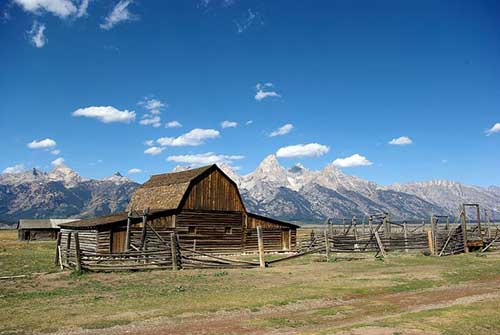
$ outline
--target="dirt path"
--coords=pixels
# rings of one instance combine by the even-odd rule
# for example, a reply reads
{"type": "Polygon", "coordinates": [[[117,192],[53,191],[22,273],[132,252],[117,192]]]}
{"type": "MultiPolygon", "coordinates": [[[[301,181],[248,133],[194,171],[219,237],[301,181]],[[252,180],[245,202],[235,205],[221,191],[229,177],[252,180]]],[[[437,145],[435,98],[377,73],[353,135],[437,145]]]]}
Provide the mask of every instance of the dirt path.
{"type": "MultiPolygon", "coordinates": [[[[388,294],[384,294],[344,300],[336,299],[322,299],[302,301],[284,306],[265,307],[257,311],[246,310],[226,312],[218,312],[209,314],[183,315],[172,318],[161,318],[103,330],[76,330],[57,333],[75,335],[96,333],[108,335],[128,334],[132,335],[203,334],[250,334],[254,335],[267,334],[294,334],[320,331],[326,329],[335,331],[358,325],[371,323],[393,317],[401,316],[407,313],[417,312],[458,305],[470,304],[475,302],[500,298],[500,279],[492,281],[484,281],[417,291],[388,294]],[[286,325],[277,329],[266,327],[261,324],[272,318],[276,319],[311,320],[320,320],[320,322],[286,325]],[[351,311],[334,313],[330,316],[318,318],[316,311],[328,308],[351,311]],[[388,309],[383,308],[388,305],[388,309]]],[[[396,332],[405,335],[421,335],[434,333],[410,330],[368,327],[359,334],[359,330],[337,333],[345,335],[355,335],[360,334],[379,335],[392,334],[396,332]]]]}

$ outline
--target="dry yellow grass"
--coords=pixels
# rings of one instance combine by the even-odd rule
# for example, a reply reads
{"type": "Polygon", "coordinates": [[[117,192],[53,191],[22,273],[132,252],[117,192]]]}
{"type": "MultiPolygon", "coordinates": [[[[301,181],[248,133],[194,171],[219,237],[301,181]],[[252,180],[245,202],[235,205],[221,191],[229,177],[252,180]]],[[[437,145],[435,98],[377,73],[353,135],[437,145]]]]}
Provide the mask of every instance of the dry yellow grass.
{"type": "MultiPolygon", "coordinates": [[[[303,333],[317,333],[354,332],[367,325],[390,329],[424,328],[428,331],[444,331],[448,334],[467,334],[462,329],[483,329],[484,318],[475,318],[473,313],[468,319],[469,328],[456,326],[459,314],[468,312],[468,305],[474,306],[473,312],[491,318],[500,299],[494,298],[500,283],[500,256],[494,252],[483,258],[472,254],[441,258],[426,257],[418,254],[388,256],[383,262],[372,258],[359,261],[324,262],[323,257],[315,255],[265,269],[235,270],[194,270],[114,273],[90,273],[79,275],[60,271],[52,265],[54,242],[17,242],[13,232],[0,232],[0,275],[28,274],[27,278],[2,281],[0,288],[0,333],[50,332],[72,328],[103,329],[118,326],[108,331],[120,332],[131,323],[155,319],[157,322],[137,325],[138,334],[153,327],[154,333],[196,333],[191,327],[204,320],[204,330],[214,334],[233,333],[258,333],[278,329],[282,332],[303,333]],[[447,306],[456,299],[451,293],[456,291],[465,297],[477,297],[460,305],[447,306]],[[484,303],[478,303],[475,299],[487,293],[494,294],[484,303]],[[411,310],[411,304],[424,306],[422,310],[411,310]]],[[[500,333],[499,322],[487,322],[488,328],[500,333]]]]}

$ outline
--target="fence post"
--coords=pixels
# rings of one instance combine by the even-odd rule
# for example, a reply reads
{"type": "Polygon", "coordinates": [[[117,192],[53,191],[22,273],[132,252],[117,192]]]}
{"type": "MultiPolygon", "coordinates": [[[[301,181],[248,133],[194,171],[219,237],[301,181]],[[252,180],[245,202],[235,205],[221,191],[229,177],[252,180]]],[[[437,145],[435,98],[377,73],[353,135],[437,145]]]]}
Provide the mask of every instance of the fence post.
{"type": "Polygon", "coordinates": [[[429,250],[431,254],[432,255],[436,254],[434,252],[433,237],[432,230],[427,232],[428,238],[428,239],[429,250]]]}
{"type": "Polygon", "coordinates": [[[126,251],[129,251],[130,249],[131,241],[130,243],[131,225],[131,213],[129,210],[127,219],[126,236],[126,243],[125,241],[126,247],[126,251]]]}
{"type": "Polygon", "coordinates": [[[432,254],[435,255],[436,255],[437,251],[437,233],[436,235],[437,227],[437,218],[433,215],[431,219],[431,224],[432,242],[432,254]]]}
{"type": "Polygon", "coordinates": [[[406,220],[404,221],[403,222],[403,228],[404,238],[405,252],[408,253],[408,241],[407,228],[407,224],[406,220]]]}
{"type": "Polygon", "coordinates": [[[170,235],[171,256],[172,258],[172,270],[178,270],[177,255],[177,241],[175,236],[175,232],[172,232],[170,235]]]}
{"type": "Polygon", "coordinates": [[[466,217],[465,206],[462,205],[462,210],[460,215],[461,217],[461,223],[463,235],[464,251],[466,253],[470,252],[469,251],[467,244],[468,237],[467,234],[467,228],[466,217]]]}
{"type": "Polygon", "coordinates": [[[147,225],[146,227],[147,219],[147,214],[146,210],[143,211],[142,220],[142,224],[143,226],[141,240],[141,250],[144,250],[145,246],[147,230],[147,225]]]}
{"type": "Polygon", "coordinates": [[[257,230],[258,245],[259,257],[259,263],[262,268],[266,267],[264,256],[264,244],[262,232],[262,227],[258,225],[257,230]]]}
{"type": "Polygon", "coordinates": [[[330,258],[330,247],[329,238],[327,230],[324,231],[325,244],[326,258],[328,262],[330,258]]]}
{"type": "Polygon", "coordinates": [[[72,232],[68,232],[67,241],[66,240],[65,258],[65,265],[69,267],[69,255],[71,246],[71,242],[72,232]]]}
{"type": "Polygon", "coordinates": [[[486,209],[484,209],[485,221],[486,219],[487,225],[487,230],[488,238],[491,238],[491,227],[490,218],[488,214],[486,209]]]}
{"type": "Polygon", "coordinates": [[[75,234],[75,245],[76,263],[76,271],[81,273],[82,269],[81,250],[80,251],[79,235],[77,231],[75,234]]]}
{"type": "Polygon", "coordinates": [[[353,231],[355,240],[357,241],[358,239],[357,227],[357,223],[356,216],[353,216],[352,219],[353,231]]]}
{"type": "Polygon", "coordinates": [[[59,265],[60,256],[60,252],[61,236],[61,232],[57,232],[56,248],[55,251],[54,263],[55,265],[59,265]]]}

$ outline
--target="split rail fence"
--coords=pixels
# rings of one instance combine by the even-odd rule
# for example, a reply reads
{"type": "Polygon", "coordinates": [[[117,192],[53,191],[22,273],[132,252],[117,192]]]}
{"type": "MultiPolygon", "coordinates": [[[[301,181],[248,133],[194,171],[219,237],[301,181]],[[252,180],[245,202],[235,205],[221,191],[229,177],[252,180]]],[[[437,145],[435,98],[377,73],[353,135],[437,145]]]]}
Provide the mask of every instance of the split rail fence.
{"type": "Polygon", "coordinates": [[[176,270],[183,269],[218,268],[244,268],[263,267],[315,253],[325,254],[327,259],[338,254],[348,254],[353,259],[355,254],[372,253],[376,256],[386,256],[387,253],[397,251],[402,252],[419,251],[436,256],[444,256],[467,252],[471,247],[479,247],[482,253],[491,248],[500,247],[500,229],[492,230],[490,225],[481,228],[480,222],[476,225],[467,224],[465,219],[456,224],[450,224],[447,217],[432,217],[430,225],[409,224],[405,221],[399,222],[390,221],[386,214],[371,215],[368,222],[359,225],[354,217],[349,224],[339,225],[328,224],[324,229],[312,231],[309,237],[298,240],[297,251],[279,258],[266,261],[263,235],[260,227],[257,226],[258,262],[232,258],[226,255],[222,256],[205,253],[181,246],[175,232],[170,233],[169,238],[159,234],[151,227],[153,237],[145,241],[133,241],[131,250],[123,252],[103,254],[89,251],[87,237],[77,232],[69,233],[63,241],[58,234],[55,262],[62,268],[68,268],[80,271],[106,271],[168,269],[176,270]]]}

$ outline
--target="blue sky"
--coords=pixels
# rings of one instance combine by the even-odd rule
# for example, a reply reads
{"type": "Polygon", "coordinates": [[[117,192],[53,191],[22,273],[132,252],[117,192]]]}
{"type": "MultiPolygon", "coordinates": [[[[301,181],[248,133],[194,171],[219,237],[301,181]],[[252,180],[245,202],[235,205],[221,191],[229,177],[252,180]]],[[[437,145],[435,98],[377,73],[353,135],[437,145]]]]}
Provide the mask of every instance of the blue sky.
{"type": "Polygon", "coordinates": [[[120,170],[124,175],[132,168],[131,178],[142,182],[151,174],[169,171],[176,165],[227,161],[244,173],[251,172],[266,155],[276,152],[284,167],[299,162],[312,169],[320,169],[332,161],[346,172],[383,184],[434,179],[449,179],[479,185],[500,185],[500,6],[497,1],[228,1],[149,1],[11,0],[1,3],[0,48],[0,123],[2,150],[0,170],[15,171],[36,166],[46,170],[63,161],[85,177],[101,178],[120,170]]]}

